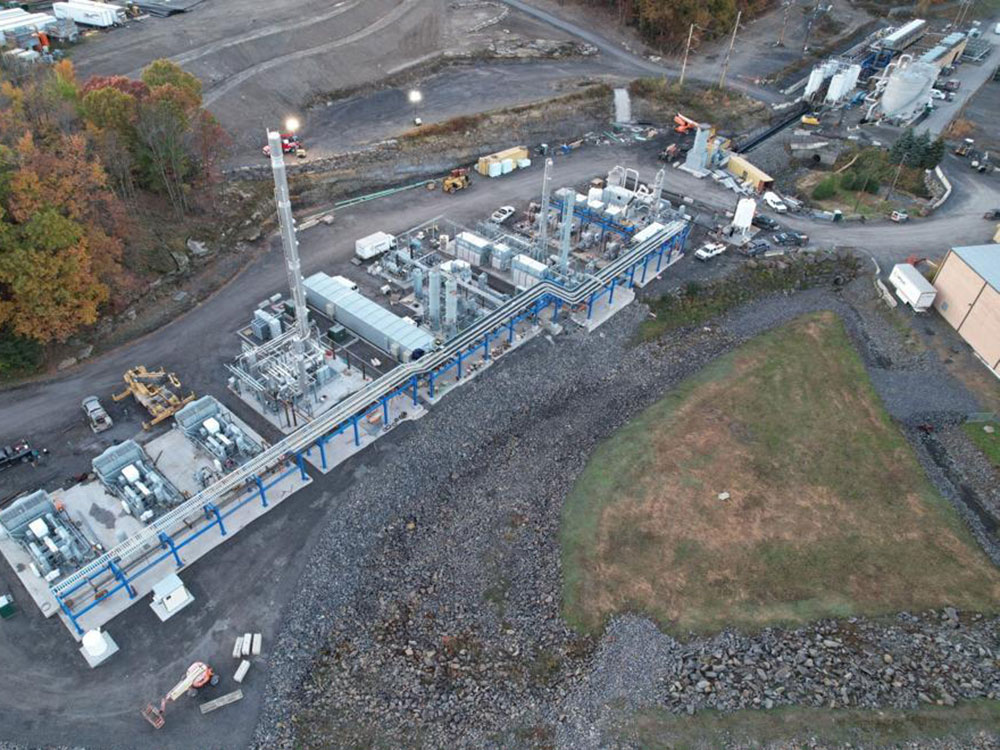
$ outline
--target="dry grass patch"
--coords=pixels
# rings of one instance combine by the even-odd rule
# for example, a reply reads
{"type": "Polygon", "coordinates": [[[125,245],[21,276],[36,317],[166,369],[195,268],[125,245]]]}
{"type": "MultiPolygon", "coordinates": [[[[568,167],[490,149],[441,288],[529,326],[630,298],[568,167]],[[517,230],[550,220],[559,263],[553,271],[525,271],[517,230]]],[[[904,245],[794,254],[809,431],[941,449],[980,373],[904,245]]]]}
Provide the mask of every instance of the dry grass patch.
{"type": "Polygon", "coordinates": [[[932,490],[903,437],[884,412],[839,320],[831,312],[807,317],[760,338],[716,362],[638,417],[598,449],[566,502],[562,528],[566,616],[578,629],[599,630],[607,616],[623,610],[643,610],[672,632],[709,631],[732,625],[755,628],[778,622],[792,623],[822,617],[949,605],[990,610],[1000,595],[1000,576],[961,523],[951,506],[932,490]]]}

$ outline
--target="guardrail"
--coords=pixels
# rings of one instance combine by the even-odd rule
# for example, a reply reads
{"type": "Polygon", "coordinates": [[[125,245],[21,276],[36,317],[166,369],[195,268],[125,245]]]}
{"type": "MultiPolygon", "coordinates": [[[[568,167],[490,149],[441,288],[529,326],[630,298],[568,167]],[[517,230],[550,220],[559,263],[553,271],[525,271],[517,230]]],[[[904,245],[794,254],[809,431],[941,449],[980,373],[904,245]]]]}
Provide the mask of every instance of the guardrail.
{"type": "Polygon", "coordinates": [[[342,425],[415,378],[432,373],[528,307],[547,296],[568,304],[579,304],[679,236],[683,239],[687,226],[684,220],[667,223],[663,230],[621,256],[573,289],[569,289],[551,280],[543,281],[516,296],[449,341],[439,349],[424,355],[420,360],[404,364],[377,379],[221,479],[154,521],[132,536],[50,587],[59,602],[85,582],[105,573],[115,574],[154,546],[160,546],[161,536],[182,525],[185,518],[205,511],[232,492],[244,489],[268,471],[293,456],[297,456],[342,425]]]}

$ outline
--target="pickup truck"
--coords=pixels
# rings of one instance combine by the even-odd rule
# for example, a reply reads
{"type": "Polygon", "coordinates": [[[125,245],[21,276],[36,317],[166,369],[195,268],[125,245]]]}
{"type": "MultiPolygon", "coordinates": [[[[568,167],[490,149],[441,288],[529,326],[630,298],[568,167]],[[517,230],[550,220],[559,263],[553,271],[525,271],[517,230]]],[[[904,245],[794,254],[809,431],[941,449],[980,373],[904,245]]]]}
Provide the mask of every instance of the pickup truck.
{"type": "Polygon", "coordinates": [[[0,471],[10,468],[18,464],[36,460],[38,457],[38,452],[32,449],[26,441],[21,441],[12,445],[4,446],[0,446],[0,471]]]}
{"type": "Polygon", "coordinates": [[[702,261],[707,261],[725,252],[727,246],[722,243],[707,243],[696,251],[694,254],[695,258],[702,261]]]}
{"type": "Polygon", "coordinates": [[[98,433],[113,427],[113,422],[96,396],[89,396],[82,400],[82,408],[86,416],[89,425],[93,432],[98,433]]]}

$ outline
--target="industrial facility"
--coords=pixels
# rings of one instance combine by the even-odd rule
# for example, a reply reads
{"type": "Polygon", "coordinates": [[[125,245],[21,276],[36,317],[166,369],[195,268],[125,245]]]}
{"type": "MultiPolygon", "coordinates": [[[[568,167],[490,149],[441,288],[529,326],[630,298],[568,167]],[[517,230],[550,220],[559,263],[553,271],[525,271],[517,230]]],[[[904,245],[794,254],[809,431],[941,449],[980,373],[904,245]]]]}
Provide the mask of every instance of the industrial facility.
{"type": "Polygon", "coordinates": [[[259,304],[241,335],[242,352],[229,367],[231,391],[289,435],[271,447],[212,396],[178,395],[180,380],[172,373],[135,368],[126,373],[126,391],[151,413],[148,429],[173,416],[174,428],[142,445],[130,439],[112,446],[92,460],[97,482],[81,482],[51,498],[40,492],[21,500],[0,518],[4,529],[0,547],[46,616],[58,613],[77,639],[102,626],[138,599],[152,594],[154,611],[165,617],[164,591],[182,591],[177,573],[311,481],[303,466],[307,460],[324,473],[404,420],[421,416],[444,395],[542,331],[558,334],[569,321],[591,331],[635,298],[633,289],[649,282],[682,257],[691,218],[663,198],[664,169],[645,183],[635,170],[618,167],[580,192],[569,186],[552,191],[554,165],[548,159],[543,170],[540,202],[519,219],[508,213],[466,228],[441,216],[394,237],[383,232],[358,241],[358,259],[368,287],[379,288],[380,300],[365,294],[355,281],[321,271],[303,279],[279,134],[269,133],[278,214],[290,294],[286,302],[278,294],[259,304]],[[102,519],[117,519],[109,528],[102,519]]]}

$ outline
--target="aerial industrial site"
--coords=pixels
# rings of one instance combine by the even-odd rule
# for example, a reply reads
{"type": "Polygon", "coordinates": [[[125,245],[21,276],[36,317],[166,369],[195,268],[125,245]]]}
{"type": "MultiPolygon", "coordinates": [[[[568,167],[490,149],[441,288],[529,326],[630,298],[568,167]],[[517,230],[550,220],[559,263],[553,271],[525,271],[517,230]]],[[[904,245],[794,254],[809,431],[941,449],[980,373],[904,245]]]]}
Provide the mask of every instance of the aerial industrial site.
{"type": "Polygon", "coordinates": [[[571,0],[380,0],[265,4],[236,0],[8,2],[0,11],[0,457],[0,749],[616,748],[995,747],[1000,743],[1000,428],[1000,6],[981,0],[884,5],[861,0],[644,4],[571,0]]]}

